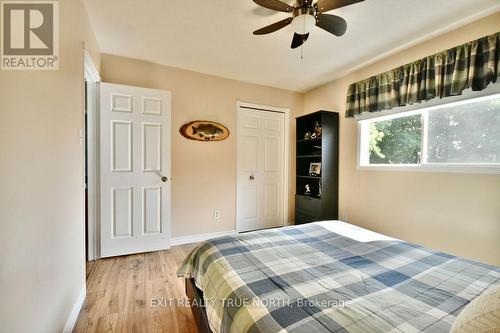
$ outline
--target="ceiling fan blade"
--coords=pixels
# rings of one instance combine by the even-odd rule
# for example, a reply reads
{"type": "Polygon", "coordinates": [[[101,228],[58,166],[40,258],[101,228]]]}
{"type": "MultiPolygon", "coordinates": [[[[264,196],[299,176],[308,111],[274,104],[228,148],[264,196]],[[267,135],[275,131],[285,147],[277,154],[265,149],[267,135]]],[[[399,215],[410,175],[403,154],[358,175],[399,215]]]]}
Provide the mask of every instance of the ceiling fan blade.
{"type": "Polygon", "coordinates": [[[309,33],[303,35],[295,33],[294,34],[291,46],[292,49],[294,49],[302,45],[308,39],[309,35],[309,33]]]}
{"type": "Polygon", "coordinates": [[[281,29],[291,23],[293,19],[291,18],[287,18],[285,19],[277,22],[260,29],[257,30],[252,33],[255,35],[262,35],[271,33],[281,29]]]}
{"type": "Polygon", "coordinates": [[[328,14],[319,14],[317,17],[317,21],[316,26],[325,30],[337,36],[342,36],[346,32],[347,28],[347,23],[342,17],[334,15],[328,14]]]}
{"type": "Polygon", "coordinates": [[[284,12],[293,12],[294,8],[294,7],[291,6],[278,0],[253,0],[255,3],[263,7],[273,10],[284,12]]]}
{"type": "Polygon", "coordinates": [[[298,0],[300,6],[303,7],[307,7],[311,5],[313,1],[314,0],[298,0]]]}
{"type": "Polygon", "coordinates": [[[319,13],[323,13],[331,10],[347,6],[360,2],[365,1],[363,0],[319,0],[316,4],[319,13]]]}

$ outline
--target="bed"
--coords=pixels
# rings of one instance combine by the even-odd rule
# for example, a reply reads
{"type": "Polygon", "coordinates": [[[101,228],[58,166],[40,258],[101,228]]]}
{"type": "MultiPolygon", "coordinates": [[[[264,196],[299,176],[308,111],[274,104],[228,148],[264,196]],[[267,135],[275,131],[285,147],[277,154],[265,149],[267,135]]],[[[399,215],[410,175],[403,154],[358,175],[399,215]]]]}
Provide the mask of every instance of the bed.
{"type": "Polygon", "coordinates": [[[229,332],[401,332],[448,332],[457,314],[473,299],[489,288],[500,284],[500,268],[442,253],[414,244],[395,239],[339,221],[325,221],[296,226],[253,232],[215,239],[200,244],[186,258],[178,270],[178,276],[186,279],[186,289],[200,332],[229,332]]]}

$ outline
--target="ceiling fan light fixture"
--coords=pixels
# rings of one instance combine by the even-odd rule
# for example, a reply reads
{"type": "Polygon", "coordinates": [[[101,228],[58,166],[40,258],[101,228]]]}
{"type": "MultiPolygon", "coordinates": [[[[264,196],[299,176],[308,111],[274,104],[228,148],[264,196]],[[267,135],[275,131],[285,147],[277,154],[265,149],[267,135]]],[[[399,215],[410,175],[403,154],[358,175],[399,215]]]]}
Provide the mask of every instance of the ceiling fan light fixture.
{"type": "Polygon", "coordinates": [[[342,36],[347,31],[347,23],[345,19],[339,16],[325,13],[328,11],[352,5],[365,0],[295,0],[294,6],[288,4],[292,0],[252,0],[258,5],[265,8],[277,11],[292,14],[286,18],[253,32],[254,35],[262,35],[269,34],[289,26],[293,29],[294,33],[291,45],[292,50],[299,47],[307,40],[313,27],[316,26],[338,37],[342,36]]]}
{"type": "Polygon", "coordinates": [[[292,22],[292,27],[295,33],[302,35],[309,33],[316,24],[316,19],[313,15],[309,14],[300,14],[302,15],[295,16],[292,22]]]}

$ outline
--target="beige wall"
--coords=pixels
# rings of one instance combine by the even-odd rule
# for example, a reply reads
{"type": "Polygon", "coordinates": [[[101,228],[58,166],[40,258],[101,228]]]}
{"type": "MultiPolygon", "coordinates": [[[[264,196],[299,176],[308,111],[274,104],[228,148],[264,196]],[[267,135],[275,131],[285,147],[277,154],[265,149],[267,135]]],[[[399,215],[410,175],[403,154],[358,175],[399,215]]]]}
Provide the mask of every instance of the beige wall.
{"type": "Polygon", "coordinates": [[[0,71],[0,223],[1,227],[0,238],[0,332],[61,332],[85,284],[83,204],[83,149],[78,140],[78,129],[83,127],[83,41],[90,49],[98,64],[99,58],[96,42],[87,21],[84,7],[79,0],[59,1],[60,13],[60,69],[56,71],[0,71]]]}
{"type": "MultiPolygon", "coordinates": [[[[83,84],[82,48],[84,41],[98,65],[102,62],[102,74],[105,81],[173,91],[173,214],[172,233],[174,237],[234,229],[236,172],[235,109],[237,100],[291,108],[294,114],[324,109],[343,111],[347,84],[465,41],[500,30],[500,14],[488,18],[400,53],[308,93],[304,98],[302,94],[229,80],[129,59],[106,55],[101,58],[80,0],[60,0],[60,70],[47,72],[0,72],[0,224],[2,228],[0,235],[0,330],[8,332],[60,332],[84,285],[83,167],[82,148],[78,141],[78,130],[83,124],[83,84]],[[178,134],[178,129],[185,121],[206,118],[221,122],[234,131],[227,141],[206,144],[186,140],[178,134]],[[222,219],[214,223],[211,217],[213,208],[221,211],[222,219]]],[[[356,171],[356,124],[353,120],[341,118],[341,170],[340,199],[341,217],[347,216],[349,221],[394,236],[456,254],[500,265],[500,176],[484,175],[356,171]]],[[[294,175],[294,148],[292,143],[291,174],[294,175]]],[[[290,195],[290,213],[293,214],[293,185],[290,195]]],[[[293,116],[291,118],[291,141],[295,137],[293,116]]]]}
{"type": "MultiPolygon", "coordinates": [[[[108,55],[102,55],[102,81],[113,83],[167,90],[172,92],[172,151],[172,237],[176,237],[235,230],[236,202],[236,105],[238,100],[259,104],[289,108],[296,113],[302,113],[303,95],[289,91],[246,83],[126,58],[108,55]],[[230,137],[224,141],[207,143],[188,140],[180,136],[179,129],[184,123],[198,119],[206,119],[219,122],[227,126],[231,132],[230,137]],[[221,219],[214,221],[212,215],[214,209],[221,210],[221,219]]],[[[291,192],[289,197],[290,205],[290,219],[293,219],[294,198],[291,192]]],[[[295,137],[293,113],[290,118],[291,126],[291,139],[295,137]]],[[[295,167],[291,156],[291,165],[293,175],[295,167]]],[[[295,148],[291,146],[292,156],[295,148]]]]}
{"type": "MultiPolygon", "coordinates": [[[[457,255],[493,264],[500,265],[500,175],[377,171],[365,171],[357,170],[357,123],[352,119],[347,119],[342,116],[340,134],[340,218],[355,224],[375,230],[401,239],[421,244],[457,255]]],[[[380,61],[307,93],[304,100],[304,112],[308,113],[321,109],[340,111],[342,115],[345,111],[345,99],[349,84],[445,49],[495,32],[500,31],[500,12],[474,23],[423,43],[380,61]]]]}

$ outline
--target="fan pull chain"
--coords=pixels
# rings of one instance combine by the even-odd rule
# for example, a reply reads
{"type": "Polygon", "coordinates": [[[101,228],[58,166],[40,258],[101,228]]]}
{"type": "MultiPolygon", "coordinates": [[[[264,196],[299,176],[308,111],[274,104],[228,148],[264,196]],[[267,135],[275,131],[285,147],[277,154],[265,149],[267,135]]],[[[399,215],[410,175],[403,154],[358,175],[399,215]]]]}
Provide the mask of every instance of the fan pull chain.
{"type": "MultiPolygon", "coordinates": [[[[303,53],[304,39],[304,35],[302,35],[301,53],[300,59],[303,60],[303,53]]],[[[303,24],[304,28],[303,32],[306,32],[305,28],[306,28],[305,20],[303,20],[303,24]]]]}

